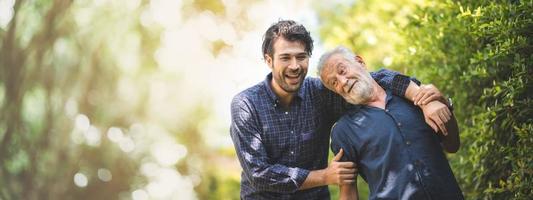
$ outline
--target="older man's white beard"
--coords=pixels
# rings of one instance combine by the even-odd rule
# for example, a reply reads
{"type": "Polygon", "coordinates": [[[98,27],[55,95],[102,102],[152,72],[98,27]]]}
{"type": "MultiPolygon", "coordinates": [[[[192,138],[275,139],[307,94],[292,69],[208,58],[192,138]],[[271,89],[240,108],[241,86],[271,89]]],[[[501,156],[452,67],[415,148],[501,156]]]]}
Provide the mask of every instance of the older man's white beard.
{"type": "Polygon", "coordinates": [[[348,103],[355,104],[364,104],[370,101],[372,97],[373,93],[373,91],[370,74],[367,78],[366,76],[357,82],[356,82],[352,89],[348,94],[344,96],[344,98],[348,103]]]}

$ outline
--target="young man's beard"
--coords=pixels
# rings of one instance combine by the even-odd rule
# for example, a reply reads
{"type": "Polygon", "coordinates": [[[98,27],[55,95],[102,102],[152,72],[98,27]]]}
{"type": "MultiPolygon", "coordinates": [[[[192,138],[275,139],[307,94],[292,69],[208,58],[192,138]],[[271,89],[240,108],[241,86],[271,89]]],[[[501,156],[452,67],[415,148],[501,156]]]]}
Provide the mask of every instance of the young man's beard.
{"type": "MultiPolygon", "coordinates": [[[[306,71],[303,69],[299,69],[298,72],[296,72],[294,73],[299,75],[299,83],[295,85],[291,85],[288,83],[287,82],[285,75],[285,73],[291,73],[289,72],[283,72],[281,75],[277,74],[273,74],[273,76],[280,76],[278,77],[273,77],[275,82],[286,92],[289,93],[294,93],[298,91],[302,85],[304,81],[306,75],[306,71]]],[[[272,64],[272,68],[274,69],[274,64],[272,64]]]]}
{"type": "Polygon", "coordinates": [[[370,101],[373,95],[372,78],[369,74],[365,74],[365,76],[360,78],[355,84],[352,89],[349,93],[343,96],[345,100],[349,103],[354,104],[364,104],[370,101]]]}

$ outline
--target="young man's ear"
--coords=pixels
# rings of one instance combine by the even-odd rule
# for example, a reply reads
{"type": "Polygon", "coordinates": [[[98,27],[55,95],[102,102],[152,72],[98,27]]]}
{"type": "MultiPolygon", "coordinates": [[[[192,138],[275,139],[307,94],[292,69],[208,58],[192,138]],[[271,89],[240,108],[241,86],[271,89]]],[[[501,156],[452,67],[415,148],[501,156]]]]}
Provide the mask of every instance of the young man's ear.
{"type": "Polygon", "coordinates": [[[271,55],[266,54],[264,55],[265,61],[270,69],[271,67],[272,69],[272,61],[273,61],[272,57],[269,56],[271,55]]]}

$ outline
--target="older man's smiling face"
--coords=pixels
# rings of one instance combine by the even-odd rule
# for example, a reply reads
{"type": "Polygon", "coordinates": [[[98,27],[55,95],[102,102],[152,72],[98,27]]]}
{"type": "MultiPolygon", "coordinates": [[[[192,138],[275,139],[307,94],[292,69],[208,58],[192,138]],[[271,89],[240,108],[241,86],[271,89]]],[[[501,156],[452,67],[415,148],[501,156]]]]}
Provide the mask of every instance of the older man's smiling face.
{"type": "Polygon", "coordinates": [[[354,104],[363,104],[367,102],[371,99],[373,91],[372,77],[370,75],[366,70],[366,66],[360,57],[356,57],[356,62],[350,61],[340,54],[333,54],[325,63],[325,65],[320,75],[322,81],[327,88],[342,96],[347,102],[354,104]]]}

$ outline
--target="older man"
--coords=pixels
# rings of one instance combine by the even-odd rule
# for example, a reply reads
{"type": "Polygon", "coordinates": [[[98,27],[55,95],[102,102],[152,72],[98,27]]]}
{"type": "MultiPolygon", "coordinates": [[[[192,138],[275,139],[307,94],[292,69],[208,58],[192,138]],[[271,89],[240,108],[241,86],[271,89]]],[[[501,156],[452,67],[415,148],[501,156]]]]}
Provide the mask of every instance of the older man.
{"type": "MultiPolygon", "coordinates": [[[[441,200],[463,199],[462,193],[456,181],[443,151],[456,152],[459,147],[458,127],[454,116],[446,124],[448,134],[437,133],[425,123],[425,118],[420,108],[392,93],[390,89],[382,88],[370,75],[366,70],[366,66],[362,58],[353,54],[349,49],[341,46],[323,55],[320,60],[318,69],[321,80],[327,88],[342,96],[347,101],[358,106],[349,111],[340,118],[332,129],[332,150],[337,153],[342,148],[344,152],[343,160],[357,163],[359,173],[369,185],[370,193],[370,199],[426,199],[441,200]]],[[[358,195],[356,183],[351,185],[341,185],[341,199],[357,199],[358,195]]],[[[432,106],[449,111],[443,103],[435,101],[421,107],[432,106]]]]}

